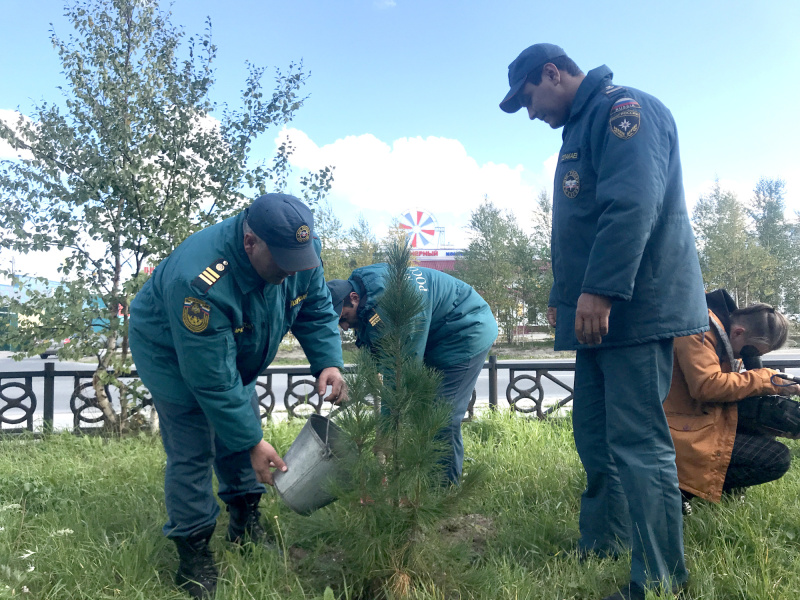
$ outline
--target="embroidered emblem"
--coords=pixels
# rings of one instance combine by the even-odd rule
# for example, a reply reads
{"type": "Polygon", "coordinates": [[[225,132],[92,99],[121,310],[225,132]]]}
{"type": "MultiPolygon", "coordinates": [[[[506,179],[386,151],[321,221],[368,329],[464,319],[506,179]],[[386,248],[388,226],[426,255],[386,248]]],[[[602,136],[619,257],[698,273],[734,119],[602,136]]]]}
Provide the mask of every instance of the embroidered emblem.
{"type": "Polygon", "coordinates": [[[186,297],[184,301],[183,312],[183,322],[186,327],[194,333],[200,333],[206,329],[209,321],[210,309],[210,305],[198,299],[191,297],[186,297]]]}
{"type": "Polygon", "coordinates": [[[296,232],[296,238],[298,242],[303,243],[308,242],[311,238],[310,229],[307,225],[302,225],[296,232]]]}
{"type": "Polygon", "coordinates": [[[609,117],[609,126],[612,133],[619,138],[625,140],[632,138],[639,131],[641,120],[641,108],[637,101],[628,97],[618,99],[612,106],[609,117]]]}
{"type": "Polygon", "coordinates": [[[570,170],[564,177],[562,183],[562,188],[565,195],[569,198],[575,198],[578,194],[580,190],[580,178],[576,170],[570,170]]]}
{"type": "Polygon", "coordinates": [[[293,308],[304,300],[305,300],[308,294],[306,293],[294,299],[290,302],[290,308],[293,308]]]}
{"type": "Polygon", "coordinates": [[[561,163],[571,161],[577,161],[579,158],[579,154],[576,150],[575,152],[570,152],[561,154],[558,162],[561,163]]]}
{"type": "Polygon", "coordinates": [[[216,259],[212,264],[207,267],[192,281],[192,285],[194,286],[202,292],[206,292],[222,277],[227,273],[228,261],[223,259],[216,259]]]}
{"type": "Polygon", "coordinates": [[[377,312],[373,312],[375,313],[369,318],[369,322],[372,327],[378,326],[376,325],[381,322],[381,320],[377,312]]]}

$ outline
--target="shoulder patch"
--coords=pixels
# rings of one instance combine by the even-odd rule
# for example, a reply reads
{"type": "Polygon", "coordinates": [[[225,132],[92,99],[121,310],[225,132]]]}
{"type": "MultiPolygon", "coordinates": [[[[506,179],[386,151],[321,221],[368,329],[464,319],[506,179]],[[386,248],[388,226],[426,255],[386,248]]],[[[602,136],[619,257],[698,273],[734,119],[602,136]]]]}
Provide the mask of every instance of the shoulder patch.
{"type": "Polygon", "coordinates": [[[182,315],[184,324],[188,329],[194,333],[199,333],[205,330],[208,325],[210,313],[210,305],[203,301],[192,297],[186,297],[184,301],[182,315]]]}
{"type": "Polygon", "coordinates": [[[221,258],[216,260],[207,267],[192,281],[192,285],[202,292],[206,292],[227,273],[229,264],[227,260],[221,258]]]}
{"type": "Polygon", "coordinates": [[[368,320],[370,324],[372,327],[376,327],[381,321],[381,319],[376,310],[374,313],[368,320]]]}
{"type": "Polygon", "coordinates": [[[604,93],[609,96],[614,95],[626,89],[623,86],[609,85],[604,89],[604,93]]]}
{"type": "Polygon", "coordinates": [[[617,137],[624,140],[632,138],[639,130],[641,123],[641,107],[635,99],[628,97],[624,97],[616,100],[612,106],[609,113],[609,127],[611,132],[617,137]]]}

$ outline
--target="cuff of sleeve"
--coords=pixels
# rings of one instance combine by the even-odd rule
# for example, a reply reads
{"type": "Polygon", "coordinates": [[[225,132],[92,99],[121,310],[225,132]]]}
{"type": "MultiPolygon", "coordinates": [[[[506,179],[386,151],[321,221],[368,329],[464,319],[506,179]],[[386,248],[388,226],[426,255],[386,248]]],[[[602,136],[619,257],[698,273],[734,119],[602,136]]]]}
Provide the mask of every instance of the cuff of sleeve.
{"type": "Polygon", "coordinates": [[[627,294],[611,290],[587,287],[585,286],[580,290],[584,293],[607,297],[613,300],[631,301],[632,297],[632,294],[627,294]]]}

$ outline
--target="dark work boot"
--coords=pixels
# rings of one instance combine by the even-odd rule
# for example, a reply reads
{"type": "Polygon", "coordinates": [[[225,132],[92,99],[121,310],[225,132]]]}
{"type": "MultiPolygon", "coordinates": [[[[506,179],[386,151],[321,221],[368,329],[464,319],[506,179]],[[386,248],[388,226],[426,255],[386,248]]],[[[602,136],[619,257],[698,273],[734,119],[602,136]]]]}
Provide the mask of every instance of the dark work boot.
{"type": "Polygon", "coordinates": [[[214,560],[213,554],[209,546],[209,541],[216,526],[212,525],[190,536],[172,538],[176,545],[180,559],[178,570],[175,579],[176,585],[184,589],[192,598],[206,600],[214,597],[217,585],[218,572],[214,560]]]}
{"type": "Polygon", "coordinates": [[[270,549],[275,549],[274,545],[269,539],[266,531],[261,523],[261,514],[258,507],[261,497],[261,493],[251,493],[236,497],[226,505],[230,518],[227,536],[228,541],[242,546],[249,543],[263,546],[270,549]]]}

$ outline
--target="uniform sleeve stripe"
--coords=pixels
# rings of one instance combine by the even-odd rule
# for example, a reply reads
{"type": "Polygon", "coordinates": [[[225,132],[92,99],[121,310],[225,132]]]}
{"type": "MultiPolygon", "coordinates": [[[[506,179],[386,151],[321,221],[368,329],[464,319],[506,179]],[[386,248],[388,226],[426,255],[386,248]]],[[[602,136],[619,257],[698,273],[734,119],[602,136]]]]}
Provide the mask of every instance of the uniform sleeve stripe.
{"type": "Polygon", "coordinates": [[[205,273],[201,273],[198,277],[210,286],[211,284],[212,286],[214,282],[215,281],[207,277],[205,273]]]}

